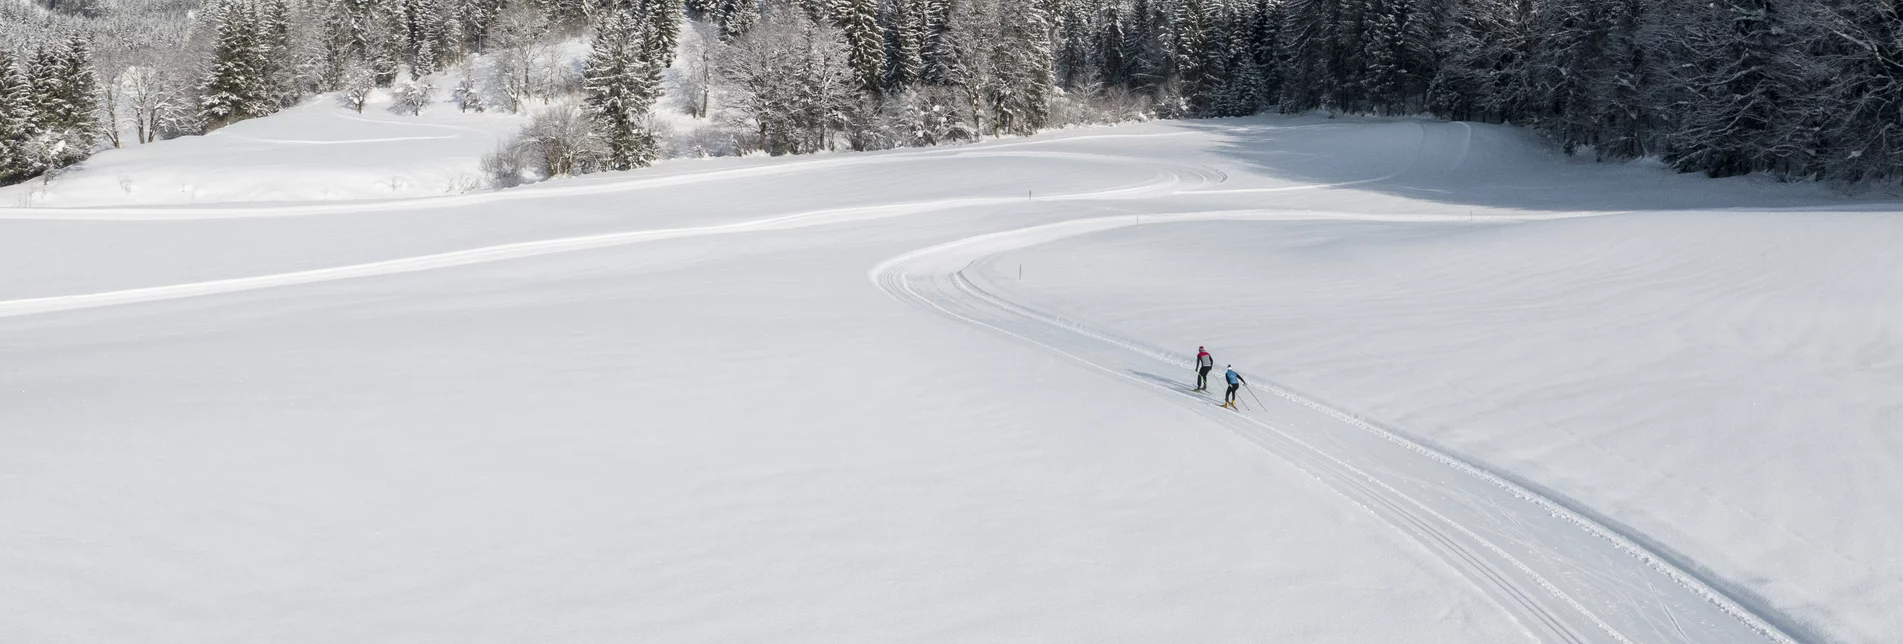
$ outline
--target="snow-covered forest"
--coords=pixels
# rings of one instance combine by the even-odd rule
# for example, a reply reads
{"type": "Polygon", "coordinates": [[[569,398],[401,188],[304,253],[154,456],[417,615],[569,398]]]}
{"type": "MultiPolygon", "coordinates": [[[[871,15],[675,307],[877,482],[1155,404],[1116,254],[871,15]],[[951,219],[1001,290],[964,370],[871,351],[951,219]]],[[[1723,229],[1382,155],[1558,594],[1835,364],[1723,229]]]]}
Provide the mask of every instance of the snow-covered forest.
{"type": "Polygon", "coordinates": [[[1660,158],[1679,170],[1725,176],[1754,172],[1854,186],[1903,179],[1903,4],[1860,0],[832,0],[205,0],[50,0],[0,6],[0,184],[15,183],[80,162],[95,150],[202,133],[328,93],[359,111],[372,91],[389,91],[398,109],[421,110],[443,97],[465,110],[503,110],[533,115],[520,135],[483,162],[494,183],[638,166],[673,155],[788,154],[942,144],[1086,123],[1324,110],[1519,124],[1534,129],[1569,152],[1601,159],[1660,158]]]}

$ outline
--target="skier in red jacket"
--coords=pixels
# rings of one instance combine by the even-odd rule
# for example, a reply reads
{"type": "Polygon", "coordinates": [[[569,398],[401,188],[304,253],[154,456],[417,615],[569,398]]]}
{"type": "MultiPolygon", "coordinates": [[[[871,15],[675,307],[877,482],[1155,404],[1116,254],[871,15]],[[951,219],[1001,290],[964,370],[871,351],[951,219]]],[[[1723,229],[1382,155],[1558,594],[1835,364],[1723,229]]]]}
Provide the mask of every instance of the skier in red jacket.
{"type": "Polygon", "coordinates": [[[1213,368],[1213,357],[1206,351],[1204,347],[1199,346],[1196,362],[1197,381],[1197,385],[1194,391],[1207,391],[1207,378],[1209,373],[1213,368]]]}

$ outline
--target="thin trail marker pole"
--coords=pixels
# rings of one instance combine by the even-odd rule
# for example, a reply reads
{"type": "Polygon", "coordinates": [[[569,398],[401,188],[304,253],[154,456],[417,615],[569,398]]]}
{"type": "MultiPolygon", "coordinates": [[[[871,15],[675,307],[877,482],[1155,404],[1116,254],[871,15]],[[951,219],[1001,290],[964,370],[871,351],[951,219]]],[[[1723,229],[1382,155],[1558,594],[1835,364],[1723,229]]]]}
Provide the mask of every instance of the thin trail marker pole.
{"type": "Polygon", "coordinates": [[[1022,281],[1023,273],[1023,269],[1022,264],[1020,264],[1018,274],[1018,281],[1022,281]]]}

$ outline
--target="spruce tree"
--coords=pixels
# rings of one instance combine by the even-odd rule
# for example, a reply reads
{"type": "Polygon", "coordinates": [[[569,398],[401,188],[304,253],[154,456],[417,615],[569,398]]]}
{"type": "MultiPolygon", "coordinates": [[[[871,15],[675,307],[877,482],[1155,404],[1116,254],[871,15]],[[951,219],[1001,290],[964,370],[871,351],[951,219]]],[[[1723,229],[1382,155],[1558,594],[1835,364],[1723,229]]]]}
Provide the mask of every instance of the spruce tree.
{"type": "Polygon", "coordinates": [[[685,11],[683,0],[646,0],[641,7],[640,23],[645,26],[645,46],[649,58],[653,60],[663,69],[672,64],[675,55],[685,11]]]}
{"type": "Polygon", "coordinates": [[[833,0],[829,10],[835,23],[841,31],[848,48],[848,60],[862,92],[875,97],[881,93],[881,82],[884,77],[885,52],[883,47],[884,37],[877,20],[877,0],[833,0]]]}
{"type": "Polygon", "coordinates": [[[210,67],[201,83],[200,113],[203,119],[212,129],[241,120],[269,113],[271,92],[262,49],[259,42],[261,35],[248,8],[234,3],[228,3],[217,17],[217,38],[210,67]]]}
{"type": "Polygon", "coordinates": [[[1124,42],[1126,47],[1123,56],[1130,88],[1155,94],[1161,91],[1169,74],[1170,66],[1168,59],[1168,30],[1163,9],[1158,6],[1158,0],[1133,0],[1127,19],[1124,42]]]}
{"type": "Polygon", "coordinates": [[[760,16],[757,0],[717,0],[713,10],[714,18],[719,27],[719,32],[723,41],[731,41],[745,34],[758,22],[760,16]]]}
{"type": "Polygon", "coordinates": [[[993,74],[987,85],[987,101],[992,107],[994,132],[1027,135],[1041,129],[1049,119],[1051,93],[1053,86],[1052,46],[1049,40],[1049,20],[1042,7],[1033,0],[1018,0],[1000,11],[991,48],[993,74]]]}
{"type": "Polygon", "coordinates": [[[1200,20],[1195,31],[1199,36],[1193,63],[1180,66],[1191,74],[1184,79],[1192,114],[1207,116],[1229,116],[1236,115],[1230,109],[1232,82],[1241,70],[1234,68],[1234,54],[1247,49],[1232,48],[1228,26],[1232,17],[1229,8],[1229,0],[1201,0],[1200,20]]]}
{"type": "Polygon", "coordinates": [[[1427,107],[1433,113],[1444,118],[1490,122],[1504,122],[1520,119],[1527,111],[1525,84],[1530,33],[1528,26],[1531,16],[1530,3],[1523,0],[1466,0],[1452,13],[1446,34],[1440,46],[1440,58],[1427,89],[1427,107]]]}
{"type": "Polygon", "coordinates": [[[1213,6],[1220,13],[1220,0],[1175,0],[1168,15],[1168,55],[1170,76],[1181,85],[1181,92],[1186,96],[1194,96],[1200,93],[1204,72],[1205,57],[1209,46],[1207,28],[1207,7],[1213,6]]]}
{"type": "Polygon", "coordinates": [[[1414,65],[1417,39],[1414,33],[1414,13],[1412,0],[1376,0],[1369,5],[1368,21],[1363,32],[1362,64],[1366,66],[1360,86],[1369,110],[1389,114],[1399,114],[1411,111],[1411,99],[1415,94],[1414,65]]]}
{"type": "Polygon", "coordinates": [[[66,97],[62,101],[70,111],[61,117],[61,125],[66,131],[65,136],[75,155],[83,157],[89,154],[92,147],[99,139],[101,126],[99,115],[100,88],[96,70],[93,65],[90,45],[85,38],[76,35],[69,38],[62,52],[66,97]]]}
{"type": "Polygon", "coordinates": [[[1656,32],[1651,21],[1655,19],[1652,2],[1648,0],[1607,0],[1610,13],[1603,68],[1595,76],[1593,93],[1598,99],[1593,120],[1597,131],[1597,151],[1601,158],[1627,159],[1646,156],[1652,146],[1653,129],[1659,127],[1662,109],[1655,63],[1655,43],[1648,35],[1656,32]]]}
{"type": "Polygon", "coordinates": [[[1260,80],[1258,95],[1258,108],[1278,100],[1281,92],[1282,67],[1280,46],[1282,25],[1285,19],[1284,0],[1256,0],[1257,4],[1250,27],[1249,45],[1251,58],[1260,80]]]}
{"type": "Polygon", "coordinates": [[[457,21],[457,31],[461,37],[461,42],[467,47],[476,51],[486,51],[489,45],[489,34],[504,6],[504,0],[458,0],[455,16],[457,21]]]}
{"type": "Polygon", "coordinates": [[[260,51],[259,60],[263,66],[262,73],[267,82],[269,99],[279,107],[294,104],[301,90],[298,86],[288,3],[283,0],[262,0],[257,7],[258,42],[260,51]]]}
{"type": "Polygon", "coordinates": [[[1227,116],[1240,116],[1252,114],[1260,110],[1267,100],[1264,72],[1257,62],[1252,43],[1258,28],[1260,5],[1253,0],[1224,0],[1223,20],[1221,26],[1223,81],[1221,91],[1216,94],[1214,104],[1216,114],[1227,116]]]}
{"type": "Polygon", "coordinates": [[[617,9],[609,12],[597,29],[583,72],[584,106],[595,134],[605,148],[608,167],[617,171],[650,165],[658,155],[658,141],[646,125],[652,106],[660,94],[661,68],[653,56],[647,41],[651,36],[625,11],[617,9]]]}
{"type": "Polygon", "coordinates": [[[962,84],[964,77],[962,66],[963,55],[959,47],[958,35],[953,32],[955,4],[953,0],[921,0],[924,6],[923,19],[925,24],[921,54],[923,64],[922,81],[927,85],[950,86],[962,84]]]}
{"type": "Polygon", "coordinates": [[[38,130],[43,133],[62,132],[69,124],[74,108],[69,101],[72,95],[68,83],[67,61],[59,46],[42,45],[37,48],[27,69],[35,100],[34,115],[38,130]]]}
{"type": "Polygon", "coordinates": [[[892,0],[891,59],[887,74],[887,86],[900,90],[919,84],[924,73],[927,18],[924,0],[892,0]]]}
{"type": "Polygon", "coordinates": [[[1057,22],[1054,26],[1054,60],[1059,84],[1067,88],[1080,89],[1087,85],[1101,80],[1102,76],[1092,65],[1092,57],[1094,36],[1090,8],[1092,0],[1058,0],[1057,22]]]}
{"type": "Polygon", "coordinates": [[[21,59],[14,56],[5,48],[0,47],[0,186],[23,181],[37,173],[36,156],[29,147],[39,134],[37,118],[38,100],[34,86],[21,59]]]}
{"type": "Polygon", "coordinates": [[[1325,107],[1351,111],[1362,108],[1361,97],[1366,66],[1363,57],[1367,2],[1363,0],[1287,0],[1286,19],[1282,41],[1285,70],[1282,107],[1293,112],[1325,107]]]}
{"type": "Polygon", "coordinates": [[[1129,71],[1124,55],[1126,48],[1126,34],[1123,14],[1119,0],[1106,3],[1098,20],[1094,57],[1103,81],[1109,85],[1119,87],[1128,87],[1129,79],[1129,71]]]}

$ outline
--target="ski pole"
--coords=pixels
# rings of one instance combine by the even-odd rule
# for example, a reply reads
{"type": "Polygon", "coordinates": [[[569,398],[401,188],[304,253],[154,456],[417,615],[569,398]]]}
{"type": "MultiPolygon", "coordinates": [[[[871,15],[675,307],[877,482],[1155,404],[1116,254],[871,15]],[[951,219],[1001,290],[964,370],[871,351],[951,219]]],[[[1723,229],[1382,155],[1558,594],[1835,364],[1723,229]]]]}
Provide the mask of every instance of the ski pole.
{"type": "Polygon", "coordinates": [[[1266,406],[1262,404],[1258,396],[1254,392],[1252,387],[1245,382],[1244,388],[1250,392],[1252,398],[1258,400],[1258,406],[1264,406],[1266,410],[1266,406]]]}

